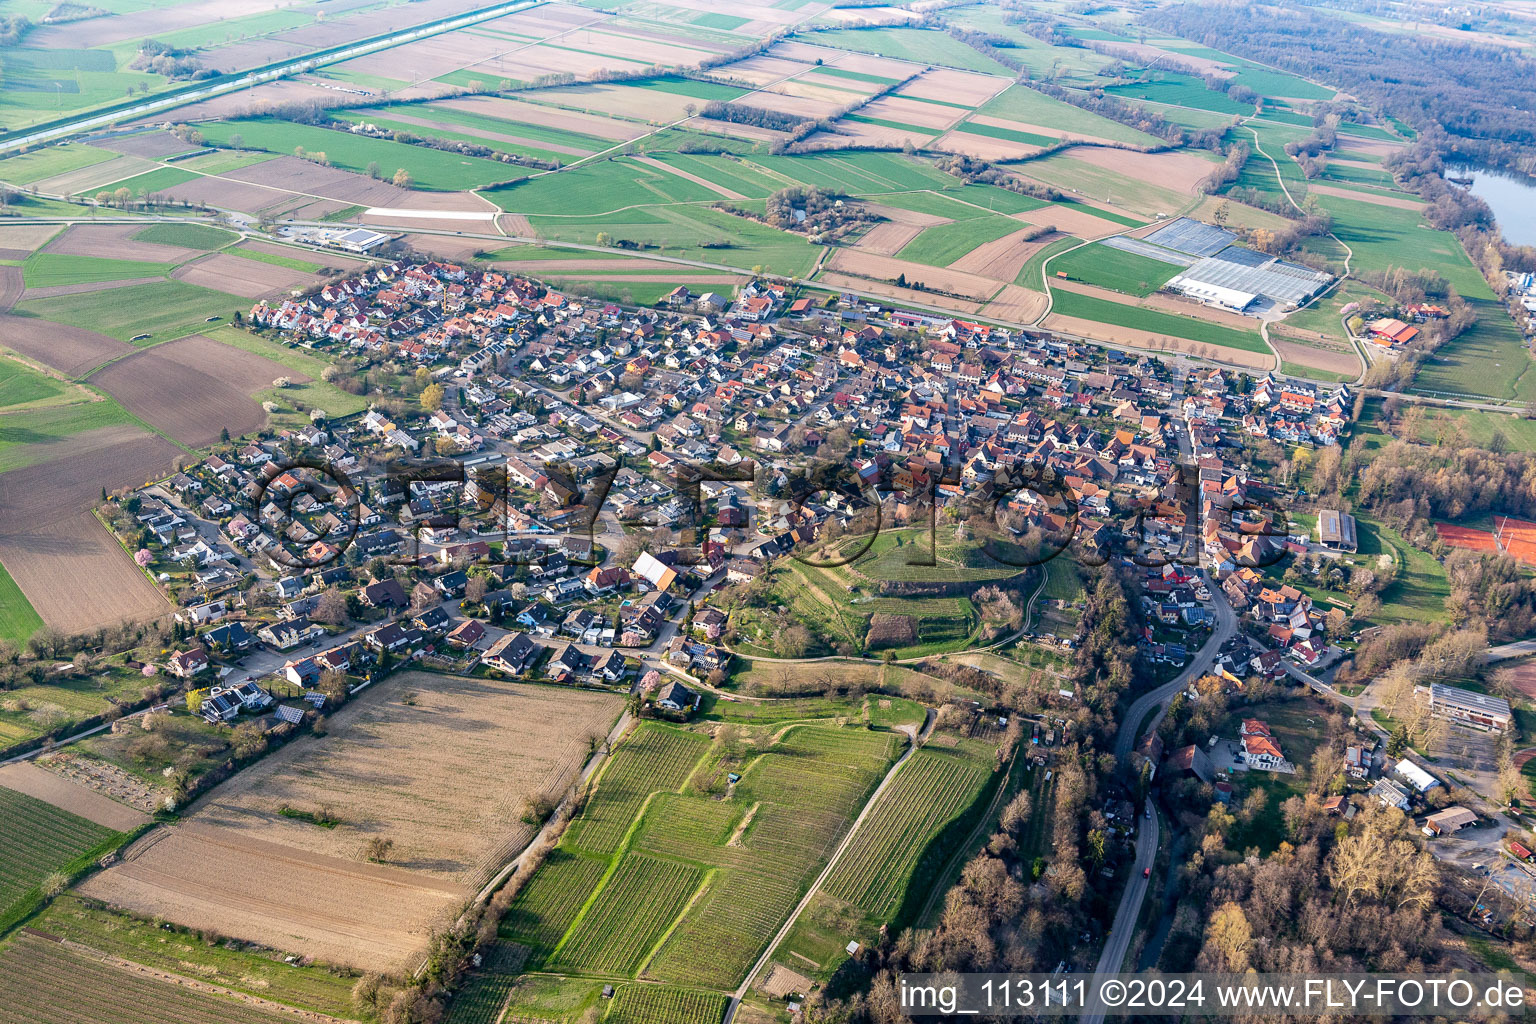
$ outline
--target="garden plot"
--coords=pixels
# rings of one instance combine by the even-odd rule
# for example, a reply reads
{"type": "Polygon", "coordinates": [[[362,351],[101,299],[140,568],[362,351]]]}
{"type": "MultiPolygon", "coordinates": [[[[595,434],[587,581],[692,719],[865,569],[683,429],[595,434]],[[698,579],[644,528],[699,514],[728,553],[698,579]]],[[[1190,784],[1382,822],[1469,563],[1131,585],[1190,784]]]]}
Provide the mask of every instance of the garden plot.
{"type": "MultiPolygon", "coordinates": [[[[188,446],[204,446],[217,440],[226,428],[233,436],[255,431],[266,423],[266,414],[252,395],[272,387],[275,379],[285,377],[298,384],[311,379],[283,365],[199,335],[141,350],[115,362],[90,378],[90,383],[108,392],[132,413],[188,446]]],[[[227,257],[260,269],[284,270],[256,262],[227,257]]]]}
{"type": "Polygon", "coordinates": [[[17,762],[0,767],[0,787],[22,794],[114,831],[130,832],[152,820],[147,814],[108,798],[93,790],[39,767],[34,762],[17,762]]]}

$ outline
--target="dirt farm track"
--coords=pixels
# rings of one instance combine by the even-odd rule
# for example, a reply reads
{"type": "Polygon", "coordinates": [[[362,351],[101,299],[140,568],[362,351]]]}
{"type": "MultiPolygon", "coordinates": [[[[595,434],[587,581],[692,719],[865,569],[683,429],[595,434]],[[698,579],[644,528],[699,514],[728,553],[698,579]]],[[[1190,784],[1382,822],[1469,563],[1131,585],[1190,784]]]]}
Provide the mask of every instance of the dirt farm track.
{"type": "Polygon", "coordinates": [[[135,910],[365,969],[399,968],[420,948],[430,930],[460,908],[479,886],[532,837],[533,827],[522,821],[522,804],[530,796],[564,793],[589,754],[588,737],[605,735],[623,707],[613,694],[414,673],[402,673],[360,694],[332,718],[326,738],[300,738],[208,794],[176,827],[158,830],[127,851],[121,863],[89,879],[81,892],[135,910]],[[279,814],[283,806],[314,812],[323,805],[341,822],[333,830],[279,814]],[[392,840],[386,864],[368,862],[365,850],[375,836],[392,840]],[[281,882],[263,887],[229,886],[229,873],[281,882]]]}

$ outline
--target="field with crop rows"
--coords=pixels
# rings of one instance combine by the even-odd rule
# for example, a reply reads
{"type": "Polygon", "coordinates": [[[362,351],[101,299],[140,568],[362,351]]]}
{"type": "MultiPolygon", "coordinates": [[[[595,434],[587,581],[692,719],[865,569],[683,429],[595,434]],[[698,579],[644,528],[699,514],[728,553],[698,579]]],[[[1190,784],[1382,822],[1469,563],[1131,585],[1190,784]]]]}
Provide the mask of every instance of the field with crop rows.
{"type": "Polygon", "coordinates": [[[53,873],[66,871],[76,862],[104,852],[120,838],[120,834],[44,802],[0,786],[0,821],[5,825],[0,831],[0,922],[4,922],[36,892],[41,884],[53,873]]]}
{"type": "Polygon", "coordinates": [[[586,899],[596,888],[607,868],[607,861],[577,855],[565,849],[553,850],[527,885],[521,890],[501,925],[501,934],[531,946],[535,951],[552,949],[569,928],[586,899]]]}
{"type": "Polygon", "coordinates": [[[629,985],[622,987],[606,1020],[606,1024],[720,1024],[729,1001],[724,995],[652,986],[629,985]]]}
{"type": "Polygon", "coordinates": [[[910,758],[881,797],[825,883],[824,892],[855,905],[872,916],[888,920],[898,908],[914,869],[929,843],[976,799],[989,777],[989,765],[950,750],[927,747],[910,758]]]}
{"type": "Polygon", "coordinates": [[[682,786],[709,745],[707,737],[662,726],[643,724],[619,749],[598,781],[597,790],[586,811],[566,832],[567,845],[591,853],[606,855],[616,851],[645,799],[652,792],[676,790],[682,786]]]}
{"type": "Polygon", "coordinates": [[[272,1024],[293,1019],[291,1015],[252,1006],[126,971],[68,950],[61,944],[24,932],[0,947],[0,1024],[241,1024],[272,1024]]]}
{"type": "Polygon", "coordinates": [[[704,874],[699,868],[673,861],[631,853],[624,856],[596,902],[581,917],[548,963],[551,969],[624,976],[632,976],[640,967],[649,951],[697,890],[704,874]]]}

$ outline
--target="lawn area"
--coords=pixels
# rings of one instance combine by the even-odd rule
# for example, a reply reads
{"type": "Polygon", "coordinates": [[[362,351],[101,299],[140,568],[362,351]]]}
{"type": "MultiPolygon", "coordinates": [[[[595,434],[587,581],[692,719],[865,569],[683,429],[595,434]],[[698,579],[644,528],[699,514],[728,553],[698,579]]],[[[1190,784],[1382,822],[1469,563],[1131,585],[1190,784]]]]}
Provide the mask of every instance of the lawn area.
{"type": "Polygon", "coordinates": [[[648,89],[710,101],[729,102],[747,94],[750,90],[741,87],[702,81],[675,76],[658,76],[660,77],[624,83],[629,87],[648,89]]]}
{"type": "MultiPolygon", "coordinates": [[[[0,638],[19,647],[38,630],[43,627],[43,622],[4,567],[0,564],[0,638]]],[[[5,726],[0,723],[0,746],[17,741],[5,739],[5,726]]]]}
{"type": "Polygon", "coordinates": [[[1094,243],[1056,258],[1049,266],[1052,274],[1064,272],[1073,279],[1138,296],[1146,296],[1156,291],[1171,278],[1183,270],[1181,266],[1113,248],[1102,243],[1094,243]]]}
{"type": "Polygon", "coordinates": [[[1458,432],[1470,445],[1489,449],[1496,434],[1503,435],[1505,450],[1513,451],[1536,452],[1536,420],[1527,419],[1518,413],[1497,413],[1466,409],[1447,409],[1424,405],[1422,425],[1415,438],[1425,444],[1454,443],[1458,432]]]}
{"type": "Polygon", "coordinates": [[[133,234],[132,238],[137,241],[188,248],[210,250],[218,249],[238,240],[240,236],[234,232],[207,224],[193,223],[157,223],[144,228],[133,234]]]}
{"type": "Polygon", "coordinates": [[[67,394],[65,385],[53,378],[33,369],[21,362],[0,355],[0,413],[10,413],[59,403],[67,394]]]}
{"type": "Polygon", "coordinates": [[[1217,346],[1262,353],[1269,351],[1257,331],[1249,332],[1163,311],[1137,307],[1083,294],[1057,289],[1052,292],[1054,313],[1132,328],[1217,346]]]}
{"type": "Polygon", "coordinates": [[[1026,85],[1016,83],[977,109],[977,113],[998,118],[1017,121],[1055,131],[1058,137],[1075,136],[1089,136],[1140,145],[1159,145],[1159,141],[1152,136],[1049,96],[1026,85]]]}
{"type": "MultiPolygon", "coordinates": [[[[1271,699],[1229,714],[1214,733],[1228,739],[1237,739],[1243,719],[1258,718],[1267,724],[1284,757],[1298,768],[1296,775],[1252,770],[1232,772],[1233,780],[1245,795],[1257,788],[1267,795],[1266,807],[1247,824],[1237,823],[1229,840],[1230,847],[1239,851],[1254,845],[1267,855],[1287,838],[1280,806],[1289,796],[1306,793],[1308,779],[1306,774],[1313,756],[1322,741],[1323,721],[1332,708],[1314,697],[1271,699]]],[[[1219,769],[1231,766],[1216,764],[1219,769]]]]}
{"type": "Polygon", "coordinates": [[[229,317],[250,307],[250,300],[177,281],[166,280],[134,287],[56,296],[25,302],[17,307],[16,313],[93,330],[125,341],[147,334],[145,341],[167,341],[201,330],[209,316],[229,317]]]}
{"type": "Polygon", "coordinates": [[[931,64],[1011,77],[1012,71],[945,33],[937,30],[891,27],[823,31],[802,38],[805,42],[855,51],[878,54],[924,64],[931,64]]]}
{"type": "Polygon", "coordinates": [[[1374,556],[1385,552],[1393,555],[1399,567],[1398,579],[1380,595],[1382,609],[1372,620],[1377,622],[1418,621],[1440,623],[1449,620],[1446,602],[1450,595],[1450,586],[1443,566],[1432,556],[1412,546],[1397,532],[1373,519],[1357,512],[1356,517],[1360,556],[1374,556]]]}
{"type": "Polygon", "coordinates": [[[119,154],[80,143],[65,143],[47,147],[0,160],[0,180],[24,185],[116,158],[119,154]]]}
{"type": "Polygon", "coordinates": [[[21,686],[6,692],[5,697],[32,710],[0,710],[0,748],[42,735],[52,726],[79,722],[101,714],[109,708],[111,701],[130,703],[139,699],[145,682],[138,671],[127,667],[119,657],[111,664],[102,664],[86,677],[58,677],[45,682],[21,686]]]}
{"type": "Polygon", "coordinates": [[[1427,358],[1415,379],[1412,390],[1488,397],[1497,400],[1512,400],[1523,404],[1536,399],[1536,366],[1517,328],[1502,305],[1497,300],[1473,293],[1462,294],[1476,308],[1479,320],[1470,328],[1427,358]]]}
{"type": "Polygon", "coordinates": [[[235,148],[263,150],[279,154],[292,154],[297,146],[311,154],[324,153],[331,165],[364,174],[370,163],[377,163],[386,179],[402,167],[409,173],[417,188],[449,191],[482,187],[520,177],[525,172],[514,165],[402,143],[269,118],[211,122],[198,126],[210,144],[235,148]],[[240,147],[232,147],[231,138],[239,135],[240,147]]]}
{"type": "Polygon", "coordinates": [[[23,275],[26,288],[39,288],[139,278],[163,277],[174,268],[174,264],[156,263],[45,252],[36,252],[23,261],[23,275]]]}

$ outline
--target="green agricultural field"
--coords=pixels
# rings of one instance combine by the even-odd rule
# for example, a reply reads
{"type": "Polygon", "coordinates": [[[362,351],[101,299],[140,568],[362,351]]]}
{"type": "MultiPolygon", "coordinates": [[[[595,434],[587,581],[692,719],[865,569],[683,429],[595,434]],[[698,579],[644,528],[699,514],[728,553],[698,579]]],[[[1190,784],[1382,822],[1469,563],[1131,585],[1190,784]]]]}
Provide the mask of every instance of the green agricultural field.
{"type": "MultiPolygon", "coordinates": [[[[825,718],[788,727],[774,722],[744,725],[750,738],[729,737],[713,744],[707,735],[647,722],[620,746],[560,845],[518,896],[502,926],[502,935],[533,949],[533,965],[609,979],[640,976],[669,985],[720,990],[734,988],[795,905],[895,755],[895,734],[884,730],[837,726],[825,718]]],[[[585,982],[560,982],[575,1003],[585,999],[585,982]]]]}
{"type": "Polygon", "coordinates": [[[224,1024],[274,1024],[295,1019],[289,1015],[129,970],[70,950],[62,944],[28,933],[20,933],[0,944],[0,1005],[10,1022],[69,1021],[73,1024],[139,1024],[150,1021],[182,1021],[224,1024]],[[60,1005],[67,999],[68,1017],[60,1015],[60,1005]]]}
{"type": "Polygon", "coordinates": [[[822,66],[807,74],[825,76],[882,85],[895,85],[900,79],[887,77],[830,66],[822,66]]]}
{"type": "Polygon", "coordinates": [[[564,846],[589,853],[606,856],[615,852],[646,797],[652,792],[678,790],[692,773],[708,746],[707,739],[696,734],[655,726],[645,726],[635,732],[603,771],[597,783],[603,798],[591,802],[586,812],[567,830],[564,846]]]}
{"type": "Polygon", "coordinates": [[[39,252],[31,255],[22,264],[26,288],[40,288],[140,278],[163,277],[174,268],[174,264],[92,257],[57,253],[39,252]]]}
{"type": "Polygon", "coordinates": [[[919,141],[941,133],[940,130],[912,125],[907,123],[856,114],[851,114],[842,119],[861,124],[868,124],[910,133],[914,136],[921,137],[919,141]]]}
{"type": "MultiPolygon", "coordinates": [[[[609,280],[600,275],[569,277],[552,275],[547,272],[543,275],[550,285],[588,299],[640,306],[653,306],[678,286],[670,275],[658,275],[654,279],[640,280],[609,280]]],[[[717,285],[716,290],[725,289],[729,291],[730,285],[717,285]]]]}
{"type": "Polygon", "coordinates": [[[953,131],[964,134],[1006,140],[1045,148],[1055,144],[1060,140],[1048,136],[969,121],[965,121],[955,127],[953,131]]]}
{"type": "Polygon", "coordinates": [[[23,185],[114,159],[118,154],[79,143],[65,143],[6,158],[0,161],[0,180],[23,185]]]}
{"type": "Polygon", "coordinates": [[[532,216],[569,214],[589,216],[657,205],[719,200],[718,193],[689,180],[626,158],[617,158],[583,165],[484,192],[486,197],[503,209],[532,216]]]}
{"type": "MultiPolygon", "coordinates": [[[[1243,60],[1241,69],[1234,79],[1237,84],[1245,86],[1266,97],[1281,97],[1305,100],[1330,100],[1335,94],[1334,90],[1307,81],[1292,75],[1268,69],[1243,60]]],[[[1238,63],[1229,57],[1225,59],[1238,63]]]]}
{"type": "Polygon", "coordinates": [[[1034,254],[1022,267],[1014,283],[1033,291],[1040,292],[1046,291],[1043,279],[1043,268],[1045,261],[1060,253],[1082,244],[1082,239],[1069,235],[1055,241],[1034,254]]]}
{"type": "Polygon", "coordinates": [[[328,969],[323,965],[300,966],[285,962],[282,952],[206,943],[197,933],[159,925],[108,909],[99,903],[67,894],[54,901],[33,924],[41,931],[158,970],[182,974],[193,973],[199,980],[295,1007],[344,1019],[354,1018],[356,1010],[350,994],[356,978],[346,971],[328,969]]]}
{"type": "Polygon", "coordinates": [[[762,199],[794,183],[777,174],[769,172],[748,160],[675,152],[656,153],[653,158],[687,173],[698,176],[749,198],[762,199]]]}
{"type": "Polygon", "coordinates": [[[648,985],[627,985],[620,989],[613,1006],[605,1020],[605,1024],[718,1024],[723,1019],[729,1000],[725,995],[648,985]]]}
{"type": "Polygon", "coordinates": [[[658,940],[688,904],[705,877],[700,867],[629,852],[621,857],[615,870],[605,881],[598,898],[584,910],[548,961],[550,970],[628,977],[635,975],[658,940]]]}
{"type": "MultiPolygon", "coordinates": [[[[315,275],[323,268],[320,264],[268,251],[236,247],[228,250],[228,254],[242,258],[288,268],[315,275]]],[[[294,250],[299,252],[304,250],[294,250]]]]}
{"type": "MultiPolygon", "coordinates": [[[[8,572],[0,564],[0,638],[18,647],[45,625],[8,572]]],[[[38,733],[27,729],[12,739],[13,730],[9,723],[0,720],[0,746],[8,746],[38,733]]]]}
{"type": "Polygon", "coordinates": [[[846,849],[822,887],[830,897],[849,902],[876,919],[889,922],[900,906],[920,861],[938,835],[976,801],[991,776],[991,763],[983,756],[972,756],[956,748],[929,746],[918,752],[905,764],[866,818],[852,844],[846,849]]]}
{"type": "Polygon", "coordinates": [[[1216,346],[1263,353],[1270,352],[1257,331],[1248,332],[1176,314],[1128,305],[1056,288],[1053,292],[1053,313],[1117,325],[1216,346]]]}
{"type": "Polygon", "coordinates": [[[129,288],[55,296],[22,303],[16,310],[20,314],[92,330],[126,341],[141,335],[150,335],[147,341],[156,342],[172,340],[201,330],[209,316],[229,318],[236,312],[249,308],[250,300],[177,281],[166,280],[129,288]]]}
{"type": "Polygon", "coordinates": [[[196,180],[201,176],[193,172],[174,167],[161,167],[129,178],[110,182],[86,191],[93,195],[100,191],[114,192],[125,187],[134,196],[158,194],[179,185],[196,180]]]}
{"type": "Polygon", "coordinates": [[[1022,229],[1024,225],[1008,217],[985,216],[926,228],[902,248],[897,255],[901,259],[937,267],[946,267],[981,245],[1022,229]]]}
{"type": "Polygon", "coordinates": [[[0,473],[60,457],[68,453],[68,439],[81,432],[101,427],[135,423],[133,419],[115,400],[104,400],[44,407],[19,414],[0,416],[0,473]]]}
{"type": "Polygon", "coordinates": [[[1156,72],[1151,80],[1132,84],[1112,87],[1104,91],[1127,99],[1150,101],[1225,114],[1251,114],[1253,104],[1237,103],[1224,93],[1207,88],[1202,80],[1194,76],[1173,72],[1156,72]]]}
{"type": "Polygon", "coordinates": [[[803,37],[806,42],[861,52],[878,54],[923,64],[931,64],[1009,77],[1014,76],[1012,71],[945,33],[937,30],[905,28],[861,28],[824,31],[803,37]]]}
{"type": "Polygon", "coordinates": [[[976,113],[1017,121],[1058,131],[1060,136],[1090,136],[1141,145],[1160,145],[1160,140],[1114,121],[1050,97],[1025,85],[1015,84],[979,108],[976,113]]]}
{"type": "Polygon", "coordinates": [[[219,175],[275,159],[275,154],[260,152],[243,152],[215,151],[204,155],[177,162],[178,167],[208,175],[219,175]]]}
{"type": "Polygon", "coordinates": [[[1374,186],[1386,189],[1393,189],[1395,184],[1391,174],[1383,170],[1345,166],[1336,161],[1328,162],[1322,177],[1328,180],[1351,184],[1374,186]]]}
{"type": "MultiPolygon", "coordinates": [[[[531,143],[567,147],[584,152],[597,152],[617,145],[613,140],[574,131],[554,128],[429,103],[418,106],[413,105],[394,109],[424,118],[494,135],[507,135],[527,140],[531,143]]],[[[359,120],[374,120],[375,116],[388,117],[388,108],[361,108],[347,115],[356,114],[359,120]]],[[[420,134],[430,134],[434,129],[406,125],[405,129],[420,134]]],[[[496,148],[507,145],[500,140],[482,139],[483,144],[496,148]]],[[[551,151],[552,156],[567,162],[571,159],[569,154],[551,151]]]]}
{"type": "Polygon", "coordinates": [[[623,83],[629,87],[648,89],[710,101],[730,102],[747,94],[750,90],[740,87],[673,76],[663,76],[655,78],[623,83]]]}
{"type": "Polygon", "coordinates": [[[1072,279],[1138,296],[1149,296],[1184,268],[1180,266],[1110,247],[1102,243],[1094,243],[1058,257],[1051,262],[1049,269],[1053,275],[1064,272],[1072,279]]]}
{"type": "Polygon", "coordinates": [[[749,23],[751,19],[742,17],[717,13],[706,13],[692,19],[692,24],[724,31],[733,31],[749,23]]]}
{"type": "Polygon", "coordinates": [[[571,241],[592,244],[599,232],[607,233],[617,242],[633,242],[637,247],[635,255],[644,256],[649,252],[745,269],[760,265],[785,276],[799,276],[809,271],[820,251],[803,237],[707,207],[678,205],[633,209],[610,215],[586,216],[535,216],[530,219],[539,235],[554,242],[571,241]]]}
{"type": "Polygon", "coordinates": [[[524,173],[514,165],[418,146],[268,118],[211,122],[199,126],[209,144],[232,147],[231,139],[238,135],[241,148],[263,150],[279,154],[291,154],[300,146],[309,154],[324,153],[331,165],[364,174],[370,164],[377,163],[386,179],[392,177],[397,169],[407,170],[417,188],[449,191],[481,187],[518,178],[524,173]]]}
{"type": "Polygon", "coordinates": [[[831,151],[823,153],[794,156],[775,156],[753,155],[747,161],[774,173],[787,180],[852,195],[869,195],[939,188],[951,188],[960,184],[959,180],[926,164],[899,154],[870,151],[831,151]]]}
{"type": "Polygon", "coordinates": [[[0,356],[0,413],[11,413],[23,410],[58,404],[67,396],[66,386],[58,381],[16,360],[0,356]]]}
{"type": "Polygon", "coordinates": [[[12,925],[39,901],[44,881],[57,874],[68,877],[78,872],[122,841],[123,835],[33,798],[0,786],[0,817],[7,825],[0,833],[0,932],[12,925]]]}
{"type": "Polygon", "coordinates": [[[206,250],[220,249],[241,237],[234,232],[207,224],[191,223],[157,223],[144,228],[132,235],[133,240],[164,245],[206,250]]]}

